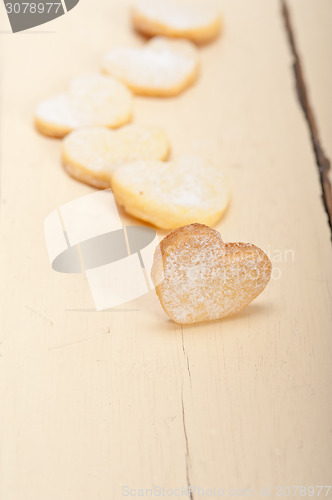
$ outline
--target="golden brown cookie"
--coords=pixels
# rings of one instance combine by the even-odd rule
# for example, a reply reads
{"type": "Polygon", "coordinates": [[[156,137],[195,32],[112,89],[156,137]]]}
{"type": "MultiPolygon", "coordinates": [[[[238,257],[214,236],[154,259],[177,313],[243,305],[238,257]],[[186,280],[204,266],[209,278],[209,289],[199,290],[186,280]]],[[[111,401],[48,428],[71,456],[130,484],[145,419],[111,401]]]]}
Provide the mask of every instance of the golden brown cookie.
{"type": "Polygon", "coordinates": [[[200,224],[192,224],[173,231],[162,240],[156,251],[151,275],[156,287],[156,291],[162,306],[169,317],[177,323],[186,324],[218,319],[234,314],[244,308],[262,292],[270,280],[272,266],[268,256],[259,248],[251,244],[243,243],[224,243],[219,232],[200,224]]]}
{"type": "Polygon", "coordinates": [[[59,138],[63,137],[75,129],[87,126],[104,126],[112,128],[117,128],[131,121],[133,108],[133,102],[131,92],[120,82],[110,77],[98,74],[91,74],[91,75],[79,77],[72,82],[69,90],[41,102],[37,107],[35,114],[35,124],[38,131],[45,135],[59,138]]]}
{"type": "Polygon", "coordinates": [[[195,222],[205,223],[211,225],[215,224],[221,217],[227,208],[230,196],[229,184],[227,178],[220,167],[213,165],[201,157],[191,156],[185,156],[170,162],[142,161],[129,163],[119,167],[111,173],[111,185],[116,199],[126,210],[130,214],[163,229],[171,229],[195,222]]]}
{"type": "Polygon", "coordinates": [[[171,146],[164,131],[157,127],[131,124],[116,130],[111,130],[104,127],[90,127],[77,129],[65,137],[62,148],[62,159],[65,170],[74,178],[98,188],[105,189],[110,187],[110,175],[114,168],[125,163],[140,160],[166,160],[171,146]]]}
{"type": "Polygon", "coordinates": [[[121,47],[113,48],[105,57],[102,66],[104,72],[117,78],[127,85],[135,94],[149,96],[168,97],[177,95],[193,83],[197,78],[199,66],[198,53],[196,47],[190,42],[186,40],[173,40],[161,37],[155,37],[142,47],[121,47]]]}
{"type": "Polygon", "coordinates": [[[140,32],[146,35],[151,36],[159,35],[171,37],[186,38],[198,44],[206,43],[217,37],[221,31],[222,23],[221,15],[218,9],[205,0],[200,2],[195,1],[173,0],[137,0],[132,10],[132,22],[135,28],[140,32]]]}

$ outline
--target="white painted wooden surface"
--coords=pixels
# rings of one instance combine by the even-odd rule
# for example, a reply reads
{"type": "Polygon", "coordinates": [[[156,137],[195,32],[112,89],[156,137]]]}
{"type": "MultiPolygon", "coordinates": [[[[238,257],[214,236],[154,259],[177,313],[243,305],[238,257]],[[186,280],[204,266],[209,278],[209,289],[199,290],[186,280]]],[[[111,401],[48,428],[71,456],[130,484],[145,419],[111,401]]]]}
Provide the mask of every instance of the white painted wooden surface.
{"type": "Polygon", "coordinates": [[[238,316],[220,322],[183,328],[168,321],[153,293],[113,311],[95,313],[84,277],[56,274],[49,267],[43,236],[43,220],[55,207],[93,190],[67,177],[59,163],[60,142],[39,136],[32,127],[33,110],[38,100],[63,89],[73,76],[98,69],[102,55],[111,45],[142,42],[130,29],[127,13],[128,1],[81,1],[74,11],[46,27],[55,33],[2,36],[3,77],[2,82],[1,261],[1,424],[0,500],[120,500],[124,484],[134,488],[197,486],[203,488],[250,488],[271,487],[271,498],[276,498],[275,485],[331,485],[331,293],[332,267],[330,234],[321,200],[315,162],[305,122],[295,94],[290,54],[277,0],[224,0],[225,32],[218,42],[201,49],[202,71],[199,83],[179,98],[166,100],[136,98],[135,121],[162,125],[171,137],[174,155],[187,152],[202,153],[228,170],[233,188],[232,206],[218,227],[226,241],[253,242],[269,252],[275,266],[274,278],[262,296],[238,316]]]}
{"type": "MultiPolygon", "coordinates": [[[[331,161],[332,155],[332,100],[328,97],[331,91],[332,85],[332,32],[331,28],[332,8],[332,2],[328,0],[319,0],[316,2],[309,0],[291,0],[289,3],[292,15],[294,30],[301,53],[301,57],[309,92],[310,97],[316,117],[320,135],[323,146],[327,155],[331,161]]],[[[332,179],[332,174],[330,171],[330,179],[332,179]]]]}

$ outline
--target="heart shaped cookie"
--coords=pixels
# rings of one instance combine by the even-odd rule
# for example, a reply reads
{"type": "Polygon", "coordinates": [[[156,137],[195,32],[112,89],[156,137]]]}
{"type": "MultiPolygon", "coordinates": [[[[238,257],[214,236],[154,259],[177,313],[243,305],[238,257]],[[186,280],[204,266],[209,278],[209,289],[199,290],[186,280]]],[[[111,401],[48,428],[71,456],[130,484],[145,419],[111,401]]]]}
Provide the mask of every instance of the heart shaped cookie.
{"type": "Polygon", "coordinates": [[[199,222],[211,225],[215,224],[225,211],[229,201],[230,193],[228,181],[221,169],[199,157],[185,156],[171,162],[160,162],[142,161],[126,164],[115,169],[111,175],[111,184],[114,196],[127,212],[158,227],[165,229],[171,229],[194,222],[199,222]]]}
{"type": "Polygon", "coordinates": [[[173,231],[164,238],[156,250],[151,275],[156,287],[156,292],[163,307],[168,316],[177,323],[186,324],[219,319],[233,314],[244,308],[262,292],[270,280],[271,272],[271,262],[265,253],[259,248],[251,244],[241,243],[224,243],[219,232],[200,224],[193,224],[188,226],[179,228],[173,231]]]}
{"type": "Polygon", "coordinates": [[[222,23],[220,11],[206,0],[204,2],[177,0],[137,0],[132,10],[132,21],[135,28],[140,32],[149,36],[162,35],[172,37],[186,38],[194,42],[199,44],[208,42],[217,37],[220,32],[222,23]]]}
{"type": "Polygon", "coordinates": [[[80,77],[74,80],[71,85],[69,91],[57,95],[41,102],[38,106],[35,115],[35,125],[39,132],[48,136],[61,138],[73,130],[80,127],[96,125],[104,126],[112,128],[117,128],[131,121],[133,105],[132,96],[129,90],[120,82],[110,77],[97,74],[91,74],[91,75],[80,77]]]}
{"type": "Polygon", "coordinates": [[[76,130],[65,137],[62,148],[62,159],[65,170],[74,178],[98,188],[105,189],[110,187],[110,174],[114,168],[124,163],[139,160],[166,160],[170,149],[170,144],[164,131],[157,127],[130,124],[117,130],[111,130],[104,127],[89,127],[76,130]]]}
{"type": "Polygon", "coordinates": [[[103,61],[102,70],[124,82],[135,94],[151,96],[167,97],[177,95],[190,85],[197,78],[199,65],[197,50],[188,40],[172,40],[160,37],[156,37],[151,40],[142,47],[137,48],[121,47],[112,49],[106,56],[103,61]]]}

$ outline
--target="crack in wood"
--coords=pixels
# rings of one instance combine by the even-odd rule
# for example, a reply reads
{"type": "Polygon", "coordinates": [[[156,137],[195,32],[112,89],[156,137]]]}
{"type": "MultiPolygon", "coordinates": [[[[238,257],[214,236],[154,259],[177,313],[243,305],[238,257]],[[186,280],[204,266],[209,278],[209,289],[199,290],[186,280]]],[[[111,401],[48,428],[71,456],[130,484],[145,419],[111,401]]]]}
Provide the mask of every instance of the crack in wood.
{"type": "Polygon", "coordinates": [[[27,310],[28,310],[32,313],[40,318],[44,321],[50,326],[53,326],[54,324],[53,320],[52,320],[49,318],[42,312],[36,309],[29,306],[25,306],[27,310]]]}
{"type": "Polygon", "coordinates": [[[191,374],[190,369],[189,359],[185,349],[184,340],[183,328],[181,324],[182,345],[182,348],[184,356],[186,361],[187,369],[189,377],[190,384],[190,388],[192,388],[191,374]]]}
{"type": "Polygon", "coordinates": [[[89,338],[86,338],[79,340],[75,342],[70,343],[57,346],[49,348],[48,350],[50,351],[61,350],[66,348],[69,347],[75,346],[82,343],[86,342],[88,339],[89,338]]]}
{"type": "Polygon", "coordinates": [[[194,500],[193,494],[190,490],[191,485],[190,476],[190,458],[189,447],[188,438],[185,419],[184,401],[183,396],[183,390],[182,392],[181,398],[182,410],[182,417],[184,434],[185,438],[186,452],[185,459],[186,457],[186,479],[187,485],[189,492],[189,496],[191,500],[194,500]]]}
{"type": "Polygon", "coordinates": [[[328,223],[332,232],[332,189],[329,177],[329,172],[331,167],[329,158],[325,154],[323,147],[320,140],[318,128],[316,120],[310,101],[301,61],[295,38],[293,25],[292,24],[290,11],[286,0],[280,0],[284,24],[288,40],[293,57],[293,68],[295,79],[297,95],[308,125],[309,131],[318,169],[322,193],[322,199],[324,207],[328,217],[328,223]]]}
{"type": "MultiPolygon", "coordinates": [[[[187,485],[189,492],[189,496],[191,500],[195,500],[192,492],[190,489],[191,485],[190,474],[190,459],[189,444],[186,426],[185,415],[184,403],[183,390],[183,383],[182,385],[181,397],[182,411],[182,418],[184,435],[185,439],[186,451],[185,457],[186,467],[186,479],[187,485]]],[[[189,376],[190,386],[191,388],[191,376],[189,364],[189,360],[185,349],[184,342],[183,327],[181,324],[182,346],[183,352],[186,363],[187,369],[189,376]]]]}

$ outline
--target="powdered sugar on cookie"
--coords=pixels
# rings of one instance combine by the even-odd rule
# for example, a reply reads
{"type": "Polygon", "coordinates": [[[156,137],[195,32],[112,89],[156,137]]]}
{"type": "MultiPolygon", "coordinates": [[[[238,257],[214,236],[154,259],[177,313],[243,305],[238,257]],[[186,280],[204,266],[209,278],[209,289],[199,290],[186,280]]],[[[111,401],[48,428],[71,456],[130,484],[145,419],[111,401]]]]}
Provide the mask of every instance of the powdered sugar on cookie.
{"type": "Polygon", "coordinates": [[[62,93],[41,102],[37,107],[35,115],[35,121],[37,129],[43,134],[55,137],[62,137],[77,128],[93,125],[102,125],[113,128],[116,128],[127,123],[131,120],[133,107],[132,96],[129,90],[120,82],[110,77],[97,74],[93,74],[84,77],[80,77],[73,81],[68,92],[62,93]]]}
{"type": "Polygon", "coordinates": [[[132,13],[132,20],[136,29],[148,35],[160,35],[187,38],[197,43],[203,43],[209,41],[214,38],[219,34],[221,27],[221,15],[218,8],[207,1],[202,2],[178,0],[138,0],[133,4],[132,13]]]}
{"type": "Polygon", "coordinates": [[[131,214],[162,228],[170,229],[194,222],[206,223],[212,225],[220,218],[226,209],[229,201],[230,193],[228,181],[222,169],[199,157],[185,156],[171,162],[137,162],[124,165],[115,170],[111,177],[111,181],[114,194],[119,203],[131,214]]]}
{"type": "Polygon", "coordinates": [[[265,253],[260,249],[251,244],[237,243],[223,243],[220,234],[208,227],[198,224],[194,224],[176,230],[171,233],[161,242],[157,252],[152,270],[152,280],[159,278],[156,290],[162,305],[169,316],[175,321],[182,324],[218,319],[235,313],[247,305],[262,292],[270,279],[271,271],[271,264],[265,253]],[[160,275],[164,278],[160,284],[160,275]]]}
{"type": "Polygon", "coordinates": [[[139,160],[166,160],[170,149],[170,144],[164,131],[158,127],[131,124],[116,130],[110,130],[104,127],[88,127],[75,130],[63,140],[62,157],[65,170],[76,179],[99,188],[110,188],[110,174],[114,168],[127,162],[139,160]]]}
{"type": "Polygon", "coordinates": [[[197,50],[191,43],[185,40],[171,40],[160,37],[156,37],[142,47],[118,47],[111,50],[105,57],[102,66],[104,72],[118,78],[123,82],[136,94],[156,96],[170,96],[178,94],[191,84],[197,76],[199,64],[197,50]]]}

